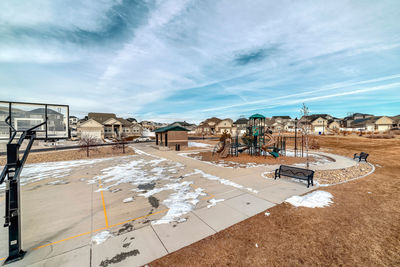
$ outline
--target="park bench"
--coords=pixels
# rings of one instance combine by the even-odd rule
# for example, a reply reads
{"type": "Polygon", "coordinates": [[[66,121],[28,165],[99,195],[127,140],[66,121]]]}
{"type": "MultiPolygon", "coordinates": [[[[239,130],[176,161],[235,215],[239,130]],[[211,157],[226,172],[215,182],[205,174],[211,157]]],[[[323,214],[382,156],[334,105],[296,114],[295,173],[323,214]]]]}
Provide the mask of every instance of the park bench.
{"type": "Polygon", "coordinates": [[[361,154],[356,154],[358,153],[354,154],[354,155],[353,159],[357,159],[358,157],[360,163],[361,160],[365,160],[363,161],[367,162],[367,157],[370,155],[364,152],[359,153],[361,154]]]}
{"type": "Polygon", "coordinates": [[[307,187],[309,187],[311,183],[312,187],[313,185],[313,181],[314,171],[312,170],[294,167],[285,165],[281,165],[278,170],[277,168],[275,171],[275,180],[277,177],[281,178],[281,176],[285,176],[302,180],[307,180],[308,184],[307,187]]]}

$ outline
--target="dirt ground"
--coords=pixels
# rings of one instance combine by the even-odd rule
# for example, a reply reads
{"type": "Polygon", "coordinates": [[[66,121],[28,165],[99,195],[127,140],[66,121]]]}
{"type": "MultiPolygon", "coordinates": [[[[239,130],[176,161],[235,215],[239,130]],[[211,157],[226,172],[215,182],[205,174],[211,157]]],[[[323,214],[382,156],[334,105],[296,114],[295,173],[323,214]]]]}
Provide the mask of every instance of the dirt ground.
{"type": "Polygon", "coordinates": [[[369,139],[355,136],[339,137],[324,136],[318,138],[322,150],[347,156],[363,151],[370,154],[369,160],[376,166],[376,171],[371,175],[364,178],[335,186],[319,189],[330,192],[334,196],[332,205],[324,208],[296,208],[286,203],[274,207],[269,210],[271,216],[265,216],[263,212],[216,234],[166,256],[151,263],[150,266],[275,266],[279,265],[290,266],[340,265],[351,266],[400,266],[400,139],[369,139]]]}
{"type": "MultiPolygon", "coordinates": [[[[114,149],[111,147],[98,147],[89,151],[89,158],[86,152],[79,149],[75,150],[65,150],[46,152],[40,152],[30,153],[27,160],[26,164],[33,163],[51,162],[60,161],[66,161],[73,160],[88,159],[108,157],[115,156],[130,155],[134,154],[133,148],[127,147],[125,149],[125,155],[121,149],[114,149]]],[[[0,165],[5,165],[6,161],[6,157],[0,157],[0,165]]],[[[21,154],[20,158],[23,156],[21,154]]]]}

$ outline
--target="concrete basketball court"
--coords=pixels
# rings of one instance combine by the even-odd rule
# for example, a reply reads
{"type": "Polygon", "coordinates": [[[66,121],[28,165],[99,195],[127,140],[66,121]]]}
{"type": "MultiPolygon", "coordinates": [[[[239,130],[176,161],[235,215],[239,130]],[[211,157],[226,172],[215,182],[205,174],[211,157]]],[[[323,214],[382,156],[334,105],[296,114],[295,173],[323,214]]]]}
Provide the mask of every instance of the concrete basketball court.
{"type": "MultiPolygon", "coordinates": [[[[21,180],[22,224],[22,248],[28,252],[23,260],[9,265],[17,266],[140,266],[213,234],[282,202],[290,196],[303,194],[317,187],[308,188],[303,183],[293,182],[285,179],[275,180],[263,178],[260,174],[266,171],[266,167],[238,168],[224,168],[179,155],[176,151],[160,151],[153,148],[148,144],[136,144],[137,155],[102,159],[35,164],[27,165],[23,170],[21,180]],[[221,201],[212,205],[213,200],[221,201]]],[[[8,254],[8,228],[1,228],[0,257],[3,261],[8,254]]],[[[356,164],[347,158],[335,156],[336,164],[327,164],[325,168],[342,168],[356,164]]],[[[4,212],[4,193],[0,196],[1,204],[1,212],[4,212]]],[[[272,170],[278,166],[269,166],[267,170],[272,170]]]]}

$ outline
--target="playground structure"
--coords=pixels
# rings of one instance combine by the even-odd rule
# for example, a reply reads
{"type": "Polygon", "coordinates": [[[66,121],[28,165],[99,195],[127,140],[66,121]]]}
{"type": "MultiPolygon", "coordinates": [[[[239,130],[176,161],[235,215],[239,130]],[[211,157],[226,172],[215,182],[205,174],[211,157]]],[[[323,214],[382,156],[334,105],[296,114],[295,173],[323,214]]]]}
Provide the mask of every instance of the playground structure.
{"type": "Polygon", "coordinates": [[[245,134],[240,137],[238,132],[237,136],[232,137],[228,134],[224,134],[221,138],[219,143],[214,147],[213,156],[216,154],[221,158],[225,158],[229,156],[234,156],[238,157],[240,154],[245,152],[252,156],[265,156],[270,155],[276,158],[281,155],[286,156],[287,154],[287,147],[289,146],[291,151],[293,151],[294,157],[304,157],[305,147],[305,136],[297,134],[297,129],[295,129],[295,136],[281,135],[273,135],[266,125],[266,118],[260,114],[253,114],[249,119],[245,134]]]}
{"type": "Polygon", "coordinates": [[[286,136],[273,136],[271,131],[268,130],[266,124],[266,118],[260,114],[255,114],[250,116],[247,128],[246,133],[243,137],[239,137],[239,133],[233,138],[229,135],[223,135],[220,141],[213,150],[213,155],[217,153],[220,158],[225,158],[229,155],[238,157],[240,153],[246,152],[252,156],[266,156],[269,154],[276,158],[280,155],[286,155],[286,136]]]}

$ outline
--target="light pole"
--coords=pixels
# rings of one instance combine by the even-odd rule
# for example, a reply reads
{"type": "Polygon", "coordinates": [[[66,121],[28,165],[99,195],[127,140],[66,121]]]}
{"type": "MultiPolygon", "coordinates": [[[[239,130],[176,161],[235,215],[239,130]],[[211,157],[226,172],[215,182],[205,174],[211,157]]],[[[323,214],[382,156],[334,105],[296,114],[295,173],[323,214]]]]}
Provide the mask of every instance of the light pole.
{"type": "Polygon", "coordinates": [[[295,121],[295,157],[297,157],[297,122],[298,120],[296,116],[295,121]]]}

